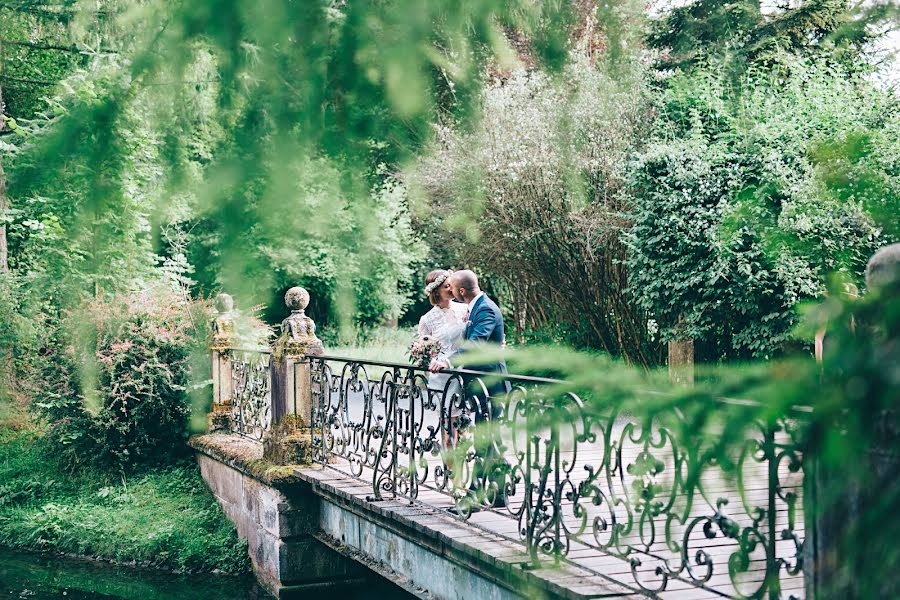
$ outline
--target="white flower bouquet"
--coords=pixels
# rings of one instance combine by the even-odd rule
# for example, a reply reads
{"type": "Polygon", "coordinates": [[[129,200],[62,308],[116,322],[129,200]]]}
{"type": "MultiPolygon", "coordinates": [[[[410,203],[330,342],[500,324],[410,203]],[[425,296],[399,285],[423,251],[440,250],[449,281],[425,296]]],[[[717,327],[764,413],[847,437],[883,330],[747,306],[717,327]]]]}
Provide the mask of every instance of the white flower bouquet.
{"type": "Polygon", "coordinates": [[[442,349],[440,342],[436,339],[429,336],[425,336],[415,340],[410,345],[408,349],[409,360],[414,366],[426,368],[430,365],[431,361],[439,355],[442,349]]]}

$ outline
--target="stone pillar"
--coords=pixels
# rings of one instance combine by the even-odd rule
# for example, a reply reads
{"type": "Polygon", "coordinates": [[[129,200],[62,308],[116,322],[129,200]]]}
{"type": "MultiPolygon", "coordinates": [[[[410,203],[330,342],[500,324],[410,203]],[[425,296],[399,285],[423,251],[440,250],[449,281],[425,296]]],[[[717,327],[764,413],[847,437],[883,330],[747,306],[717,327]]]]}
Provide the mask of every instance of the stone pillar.
{"type": "MultiPolygon", "coordinates": [[[[884,496],[890,490],[900,466],[900,416],[895,408],[877,397],[862,399],[863,404],[880,409],[868,415],[867,448],[847,448],[854,453],[852,461],[804,456],[804,506],[806,537],[804,545],[804,574],[806,582],[806,597],[813,599],[852,598],[860,597],[855,582],[861,577],[866,577],[880,589],[872,598],[896,598],[900,589],[900,572],[888,559],[893,557],[867,553],[872,538],[883,543],[872,526],[872,511],[883,518],[890,518],[884,496]]],[[[888,295],[900,289],[900,243],[882,247],[868,261],[864,277],[868,293],[876,296],[878,311],[890,308],[888,295]]],[[[880,326],[875,322],[854,323],[855,334],[861,341],[855,352],[877,350],[877,355],[888,357],[898,341],[880,326]]],[[[868,388],[868,394],[884,394],[877,385],[868,388]]],[[[839,368],[825,360],[822,366],[824,370],[839,368]]],[[[841,423],[829,424],[839,430],[841,423]]],[[[855,299],[851,292],[845,299],[855,299]]],[[[860,378],[851,371],[849,377],[860,378]]]]}
{"type": "Polygon", "coordinates": [[[230,431],[230,418],[232,399],[232,370],[231,359],[228,349],[233,346],[235,340],[234,329],[234,311],[233,300],[231,296],[223,293],[218,295],[216,299],[217,314],[212,323],[213,333],[213,338],[211,346],[211,354],[213,389],[213,399],[212,410],[208,416],[208,428],[210,433],[230,431]]]}
{"type": "Polygon", "coordinates": [[[265,459],[276,464],[299,464],[312,462],[312,448],[310,432],[311,398],[310,369],[308,355],[320,355],[324,353],[323,344],[315,334],[315,323],[304,314],[310,299],[308,292],[299,286],[288,289],[284,301],[292,313],[281,323],[281,333],[275,344],[270,365],[272,376],[272,430],[263,441],[265,459]]]}
{"type": "MultiPolygon", "coordinates": [[[[670,381],[675,384],[692,386],[694,383],[694,343],[693,339],[685,337],[678,337],[668,343],[668,366],[670,381]]],[[[683,329],[684,317],[681,316],[676,331],[683,329]]]]}
{"type": "Polygon", "coordinates": [[[306,358],[301,361],[293,363],[292,368],[294,399],[294,414],[300,415],[309,425],[312,414],[311,379],[311,367],[309,359],[306,358]]]}

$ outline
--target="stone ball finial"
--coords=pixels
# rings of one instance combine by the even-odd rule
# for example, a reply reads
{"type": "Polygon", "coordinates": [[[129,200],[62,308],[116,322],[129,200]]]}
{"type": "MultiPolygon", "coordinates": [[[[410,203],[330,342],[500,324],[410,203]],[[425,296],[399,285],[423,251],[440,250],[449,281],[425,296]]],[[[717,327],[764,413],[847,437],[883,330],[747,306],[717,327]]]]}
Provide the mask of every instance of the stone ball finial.
{"type": "Polygon", "coordinates": [[[285,303],[290,310],[295,311],[303,311],[308,306],[310,299],[310,295],[303,287],[295,286],[286,291],[285,298],[285,303]]]}
{"type": "Polygon", "coordinates": [[[230,312],[234,309],[234,304],[232,296],[226,293],[221,293],[216,296],[215,303],[216,310],[220,313],[225,313],[230,312]]]}
{"type": "Polygon", "coordinates": [[[881,248],[870,258],[867,264],[865,272],[865,279],[867,287],[871,290],[886,287],[900,280],[900,243],[896,243],[881,248]]]}
{"type": "Polygon", "coordinates": [[[229,294],[221,293],[215,297],[215,306],[217,313],[212,320],[212,328],[213,336],[211,349],[222,352],[228,349],[231,345],[235,338],[234,321],[235,316],[233,312],[234,307],[233,298],[229,294]]]}
{"type": "Polygon", "coordinates": [[[315,324],[312,319],[305,315],[304,310],[308,305],[310,300],[309,292],[301,287],[292,287],[285,293],[285,303],[292,313],[283,320],[281,326],[282,332],[275,344],[274,355],[276,361],[280,361],[283,357],[301,358],[308,354],[319,355],[323,354],[324,350],[322,343],[315,334],[315,324]]]}

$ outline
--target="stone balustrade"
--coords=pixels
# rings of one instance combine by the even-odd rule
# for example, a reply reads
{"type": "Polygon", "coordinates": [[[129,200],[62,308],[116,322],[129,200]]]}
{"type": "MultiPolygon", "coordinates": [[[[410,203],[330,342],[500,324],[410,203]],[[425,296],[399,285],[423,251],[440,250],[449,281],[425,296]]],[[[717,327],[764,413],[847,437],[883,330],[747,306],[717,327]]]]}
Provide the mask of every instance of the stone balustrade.
{"type": "Polygon", "coordinates": [[[310,357],[324,354],[324,346],[317,336],[315,322],[304,313],[310,301],[309,293],[303,287],[291,287],[285,295],[285,303],[291,312],[281,323],[279,336],[269,349],[241,348],[235,333],[235,320],[237,316],[232,298],[227,294],[219,294],[216,300],[217,313],[213,320],[213,336],[211,347],[213,390],[213,404],[208,419],[210,433],[233,433],[257,439],[263,443],[265,460],[278,465],[310,463],[312,459],[312,443],[309,424],[311,412],[310,357]]]}

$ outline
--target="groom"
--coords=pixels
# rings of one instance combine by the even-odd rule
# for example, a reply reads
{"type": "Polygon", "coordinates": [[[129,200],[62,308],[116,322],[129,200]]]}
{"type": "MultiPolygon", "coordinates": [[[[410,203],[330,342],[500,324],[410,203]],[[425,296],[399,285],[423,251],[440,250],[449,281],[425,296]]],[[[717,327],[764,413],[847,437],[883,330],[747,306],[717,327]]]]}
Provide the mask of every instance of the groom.
{"type": "MultiPolygon", "coordinates": [[[[478,399],[479,408],[475,416],[476,424],[481,423],[481,427],[476,427],[476,454],[483,459],[483,467],[474,469],[475,480],[485,480],[480,482],[485,490],[493,483],[497,485],[496,494],[487,499],[495,507],[505,506],[505,474],[509,466],[498,452],[503,446],[498,434],[489,427],[485,431],[485,423],[498,419],[502,413],[501,397],[512,389],[508,379],[501,379],[483,387],[475,381],[477,388],[470,393],[478,399]]],[[[498,306],[481,290],[475,273],[469,270],[454,272],[450,279],[451,289],[456,299],[467,304],[467,320],[464,338],[469,343],[494,344],[498,349],[505,340],[503,316],[498,306]]],[[[490,373],[507,373],[505,361],[481,365],[465,365],[465,368],[490,373]]]]}
{"type": "MultiPolygon", "coordinates": [[[[467,342],[495,344],[498,348],[505,340],[503,316],[498,306],[480,289],[477,277],[471,270],[462,270],[453,273],[450,279],[451,289],[456,300],[467,304],[467,321],[464,337],[467,342]]],[[[491,373],[507,373],[505,361],[483,365],[466,365],[466,368],[491,373]]],[[[507,379],[495,383],[487,387],[488,395],[495,396],[509,392],[511,388],[507,379]]]]}

